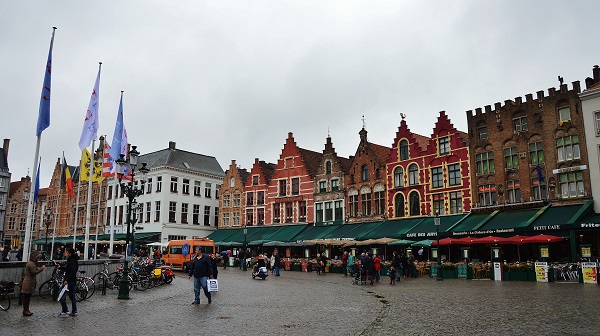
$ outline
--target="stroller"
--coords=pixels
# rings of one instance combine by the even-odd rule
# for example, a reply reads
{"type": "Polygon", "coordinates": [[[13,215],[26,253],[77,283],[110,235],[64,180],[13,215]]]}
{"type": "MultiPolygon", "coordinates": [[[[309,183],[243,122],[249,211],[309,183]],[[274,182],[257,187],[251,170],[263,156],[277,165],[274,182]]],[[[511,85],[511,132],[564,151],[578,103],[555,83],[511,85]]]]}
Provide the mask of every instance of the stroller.
{"type": "Polygon", "coordinates": [[[353,268],[352,266],[351,276],[353,276],[352,284],[365,285],[367,285],[369,277],[370,278],[371,278],[371,284],[373,284],[372,279],[369,275],[368,276],[368,272],[363,272],[360,262],[356,262],[354,266],[353,268]]]}

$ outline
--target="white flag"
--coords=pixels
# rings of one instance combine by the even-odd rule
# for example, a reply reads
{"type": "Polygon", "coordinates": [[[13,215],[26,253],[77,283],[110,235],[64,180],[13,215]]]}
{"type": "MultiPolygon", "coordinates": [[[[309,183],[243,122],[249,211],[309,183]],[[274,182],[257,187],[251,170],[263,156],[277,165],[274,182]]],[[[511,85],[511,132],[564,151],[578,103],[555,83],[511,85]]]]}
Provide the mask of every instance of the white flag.
{"type": "Polygon", "coordinates": [[[84,151],[83,150],[89,146],[92,140],[96,139],[97,135],[97,131],[99,126],[98,118],[99,98],[99,84],[100,80],[101,64],[100,65],[97,77],[86,114],[83,127],[82,132],[79,143],[80,150],[84,151]]]}

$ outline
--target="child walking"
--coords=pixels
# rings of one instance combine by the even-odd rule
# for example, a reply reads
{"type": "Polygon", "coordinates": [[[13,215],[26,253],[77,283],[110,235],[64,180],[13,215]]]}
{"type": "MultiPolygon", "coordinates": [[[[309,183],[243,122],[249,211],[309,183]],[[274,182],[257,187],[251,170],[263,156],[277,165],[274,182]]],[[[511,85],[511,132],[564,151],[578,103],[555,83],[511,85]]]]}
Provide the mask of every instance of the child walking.
{"type": "Polygon", "coordinates": [[[390,278],[390,283],[391,285],[395,285],[396,279],[396,271],[393,265],[391,265],[389,270],[388,274],[390,278]]]}

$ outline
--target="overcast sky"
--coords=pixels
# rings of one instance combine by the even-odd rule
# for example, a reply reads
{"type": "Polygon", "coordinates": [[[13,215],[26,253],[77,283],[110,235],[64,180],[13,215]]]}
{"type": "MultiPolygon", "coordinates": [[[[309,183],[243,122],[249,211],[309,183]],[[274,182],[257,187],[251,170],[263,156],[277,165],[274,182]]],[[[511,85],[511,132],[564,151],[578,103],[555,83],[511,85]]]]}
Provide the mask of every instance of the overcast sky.
{"type": "Polygon", "coordinates": [[[179,149],[216,157],[225,171],[233,158],[244,168],[250,169],[256,157],[271,163],[277,161],[288,133],[292,131],[299,147],[321,152],[329,131],[338,154],[347,157],[355,153],[364,114],[370,142],[391,146],[403,112],[411,131],[429,136],[440,111],[445,110],[458,130],[467,131],[465,111],[558,86],[558,74],[568,83],[590,77],[592,66],[600,63],[597,23],[600,1],[346,1],[59,1],[8,1],[2,4],[0,38],[0,139],[11,139],[8,161],[14,182],[33,169],[36,139],[35,132],[44,72],[52,30],[56,25],[52,73],[51,126],[41,134],[41,186],[47,188],[55,162],[64,153],[70,165],[77,164],[80,156],[78,143],[99,63],[103,62],[100,88],[99,135],[105,134],[112,141],[121,90],[124,90],[124,122],[131,142],[142,154],[167,148],[169,141],[175,141],[179,149]]]}

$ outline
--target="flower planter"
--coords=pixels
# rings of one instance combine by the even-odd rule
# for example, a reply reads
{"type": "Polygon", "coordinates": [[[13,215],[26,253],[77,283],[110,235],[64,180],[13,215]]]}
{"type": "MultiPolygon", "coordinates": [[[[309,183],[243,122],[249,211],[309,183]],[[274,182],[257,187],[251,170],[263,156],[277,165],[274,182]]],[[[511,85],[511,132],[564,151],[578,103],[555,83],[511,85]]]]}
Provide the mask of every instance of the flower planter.
{"type": "Polygon", "coordinates": [[[442,270],[443,278],[446,279],[457,278],[457,270],[455,269],[444,269],[442,268],[443,272],[442,270]]]}
{"type": "Polygon", "coordinates": [[[509,275],[508,280],[511,281],[527,281],[527,272],[519,271],[515,271],[513,272],[509,271],[509,275]]]}

